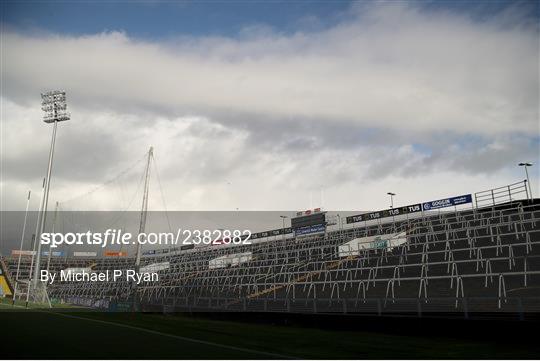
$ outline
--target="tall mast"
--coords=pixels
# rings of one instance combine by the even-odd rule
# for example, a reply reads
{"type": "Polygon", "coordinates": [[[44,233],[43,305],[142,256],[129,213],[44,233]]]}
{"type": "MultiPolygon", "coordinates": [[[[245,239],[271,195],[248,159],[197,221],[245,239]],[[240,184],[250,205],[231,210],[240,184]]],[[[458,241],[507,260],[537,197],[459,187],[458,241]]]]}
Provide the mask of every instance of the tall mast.
{"type": "MultiPolygon", "coordinates": [[[[26,228],[28,211],[30,202],[31,193],[30,189],[28,192],[27,201],[22,232],[19,253],[16,275],[15,279],[15,283],[13,295],[13,304],[14,304],[16,296],[18,283],[19,282],[20,266],[23,247],[24,239],[26,228]]],[[[27,291],[28,293],[28,288],[27,291]]]]}
{"type": "Polygon", "coordinates": [[[48,165],[44,187],[44,195],[41,201],[41,217],[38,218],[38,227],[36,235],[37,249],[33,279],[33,287],[37,297],[38,296],[37,289],[40,269],[41,253],[41,234],[45,232],[48,203],[48,199],[51,181],[54,154],[56,138],[57,128],[59,122],[70,120],[70,115],[67,111],[66,96],[65,91],[51,91],[46,93],[41,93],[42,101],[42,109],[45,113],[43,120],[46,123],[53,123],[53,129],[51,143],[49,153],[48,165]]]}
{"type": "MultiPolygon", "coordinates": [[[[59,206],[59,202],[57,200],[55,208],[54,218],[52,226],[52,231],[54,234],[56,225],[58,210],[59,206]]],[[[47,262],[47,266],[46,269],[48,273],[49,271],[52,253],[52,245],[49,245],[49,250],[47,262]]]]}
{"type": "MultiPolygon", "coordinates": [[[[150,168],[151,160],[153,156],[153,147],[151,146],[148,153],[147,162],[145,172],[145,178],[143,198],[142,206],[141,210],[140,219],[139,234],[144,233],[146,224],[147,212],[148,204],[149,182],[150,168]]],[[[137,246],[135,267],[138,268],[140,264],[141,254],[141,245],[138,241],[137,246]]]]}

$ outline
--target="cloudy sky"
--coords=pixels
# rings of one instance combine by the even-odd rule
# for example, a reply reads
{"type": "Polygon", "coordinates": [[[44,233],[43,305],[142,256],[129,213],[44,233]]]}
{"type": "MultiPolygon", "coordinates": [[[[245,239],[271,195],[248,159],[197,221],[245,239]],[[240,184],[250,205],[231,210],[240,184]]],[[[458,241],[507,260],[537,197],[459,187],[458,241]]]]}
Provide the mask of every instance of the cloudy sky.
{"type": "Polygon", "coordinates": [[[72,120],[59,124],[50,202],[61,201],[68,210],[138,208],[144,152],[154,145],[156,161],[152,176],[150,209],[163,209],[162,189],[168,210],[294,210],[320,206],[334,210],[382,209],[388,206],[387,191],[397,192],[396,204],[406,204],[478,191],[523,180],[524,171],[516,165],[523,160],[535,163],[530,175],[535,195],[539,194],[539,57],[538,2],[308,2],[58,2],[3,2],[1,12],[1,162],[2,210],[24,210],[27,190],[34,191],[32,207],[37,208],[42,179],[45,173],[52,126],[41,122],[40,92],[53,89],[66,89],[72,120]]]}

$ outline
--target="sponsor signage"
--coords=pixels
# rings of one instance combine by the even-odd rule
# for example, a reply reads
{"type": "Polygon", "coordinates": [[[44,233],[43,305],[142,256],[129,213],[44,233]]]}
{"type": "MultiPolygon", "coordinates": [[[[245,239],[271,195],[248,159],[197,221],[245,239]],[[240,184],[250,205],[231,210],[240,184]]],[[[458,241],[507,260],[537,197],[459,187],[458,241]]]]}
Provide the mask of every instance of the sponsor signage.
{"type": "MultiPolygon", "coordinates": [[[[62,251],[53,251],[51,255],[53,257],[60,257],[64,256],[64,252],[62,251]]],[[[42,254],[44,256],[49,256],[49,251],[43,251],[42,254]]]]}
{"type": "Polygon", "coordinates": [[[189,244],[185,245],[182,245],[180,246],[180,250],[187,250],[192,249],[196,246],[193,244],[189,244]]]}
{"type": "Polygon", "coordinates": [[[323,232],[327,229],[325,224],[317,224],[319,225],[314,225],[295,229],[295,236],[318,233],[323,232]]]}
{"type": "Polygon", "coordinates": [[[361,251],[368,250],[387,249],[391,250],[395,247],[399,246],[407,242],[407,233],[404,232],[386,235],[381,235],[358,238],[352,240],[343,244],[338,247],[339,256],[344,257],[354,255],[359,255],[361,251]]]}
{"type": "Polygon", "coordinates": [[[12,250],[11,254],[14,255],[28,256],[32,256],[36,255],[36,251],[22,250],[12,250]]]}
{"type": "Polygon", "coordinates": [[[418,212],[422,210],[422,204],[415,204],[411,205],[389,209],[373,212],[357,215],[346,217],[346,223],[354,223],[364,221],[374,220],[383,218],[418,212]]]}
{"type": "Polygon", "coordinates": [[[285,227],[287,228],[282,228],[273,230],[255,233],[251,235],[250,239],[257,239],[271,236],[275,236],[279,235],[288,234],[292,233],[292,228],[290,227],[285,227]]]}
{"type": "Polygon", "coordinates": [[[296,212],[296,216],[299,217],[305,215],[310,215],[314,213],[319,213],[321,212],[321,208],[320,207],[312,210],[310,209],[311,210],[300,211],[296,212]]]}
{"type": "Polygon", "coordinates": [[[372,220],[411,213],[419,212],[423,210],[425,211],[447,207],[470,203],[472,203],[472,195],[470,194],[427,202],[420,204],[415,204],[402,207],[367,213],[358,215],[350,216],[346,218],[346,223],[353,223],[372,220]]]}
{"type": "Polygon", "coordinates": [[[423,203],[422,206],[424,211],[459,205],[463,204],[472,203],[472,195],[470,194],[438,200],[423,203]]]}
{"type": "Polygon", "coordinates": [[[73,253],[74,258],[75,257],[95,257],[97,256],[97,252],[87,252],[77,251],[73,253]]]}
{"type": "Polygon", "coordinates": [[[104,254],[105,257],[127,257],[127,252],[121,252],[123,251],[118,252],[112,251],[105,251],[104,254]]]}
{"type": "Polygon", "coordinates": [[[145,250],[147,251],[143,251],[142,254],[143,255],[152,255],[156,254],[156,250],[145,250]]]}
{"type": "Polygon", "coordinates": [[[227,255],[216,258],[209,261],[209,269],[224,268],[231,266],[236,266],[242,263],[248,262],[252,260],[252,252],[246,252],[244,253],[240,253],[227,255]]]}
{"type": "Polygon", "coordinates": [[[168,262],[155,263],[141,267],[140,270],[141,273],[153,272],[157,272],[169,269],[170,265],[171,264],[167,261],[168,262]]]}

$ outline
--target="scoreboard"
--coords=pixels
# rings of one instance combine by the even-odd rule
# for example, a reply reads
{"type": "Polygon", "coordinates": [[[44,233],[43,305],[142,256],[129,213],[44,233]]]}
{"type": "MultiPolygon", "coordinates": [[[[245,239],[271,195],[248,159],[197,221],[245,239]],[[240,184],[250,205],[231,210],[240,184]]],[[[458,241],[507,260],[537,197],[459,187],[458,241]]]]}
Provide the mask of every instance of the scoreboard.
{"type": "Polygon", "coordinates": [[[309,227],[322,224],[326,224],[325,212],[316,213],[297,217],[291,219],[291,228],[296,229],[300,228],[309,227]]]}

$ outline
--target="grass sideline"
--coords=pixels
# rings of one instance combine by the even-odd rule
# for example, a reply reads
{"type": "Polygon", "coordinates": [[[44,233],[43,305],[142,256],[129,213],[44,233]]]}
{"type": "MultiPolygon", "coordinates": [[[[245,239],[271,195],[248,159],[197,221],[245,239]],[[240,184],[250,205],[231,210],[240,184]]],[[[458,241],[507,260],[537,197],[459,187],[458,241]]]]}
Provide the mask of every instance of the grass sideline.
{"type": "MultiPolygon", "coordinates": [[[[209,359],[246,359],[293,358],[328,359],[433,358],[511,358],[536,358],[540,351],[538,344],[522,347],[488,340],[476,341],[445,337],[407,336],[375,332],[353,331],[335,331],[293,326],[279,326],[207,319],[178,314],[172,315],[133,313],[112,313],[92,312],[82,309],[28,309],[8,304],[0,304],[0,318],[3,328],[3,358],[100,359],[168,359],[172,358],[209,359]]],[[[402,321],[404,327],[415,319],[407,319],[402,321]]]]}
{"type": "MultiPolygon", "coordinates": [[[[17,300],[13,303],[12,299],[4,297],[0,298],[0,306],[13,306],[31,309],[50,309],[49,304],[43,303],[27,302],[23,300],[17,300]]],[[[80,306],[74,306],[69,304],[63,303],[56,303],[52,302],[51,304],[52,308],[65,309],[85,309],[80,306]]],[[[5,311],[9,310],[9,308],[4,307],[0,310],[5,311]]]]}

